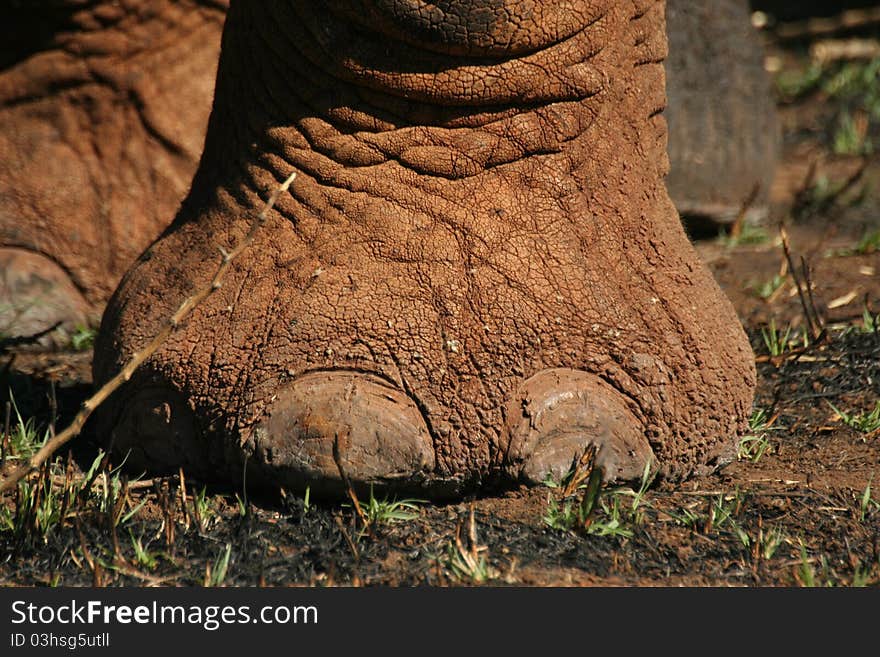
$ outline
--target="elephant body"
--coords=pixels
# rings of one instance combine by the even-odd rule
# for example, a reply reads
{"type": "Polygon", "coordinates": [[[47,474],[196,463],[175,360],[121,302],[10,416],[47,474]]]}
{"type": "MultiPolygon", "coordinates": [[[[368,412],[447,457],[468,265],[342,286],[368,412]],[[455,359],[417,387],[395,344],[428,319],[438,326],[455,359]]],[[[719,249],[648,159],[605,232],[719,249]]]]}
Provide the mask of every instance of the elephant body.
{"type": "Polygon", "coordinates": [[[169,222],[186,193],[199,158],[210,109],[225,3],[206,0],[123,0],[116,2],[34,1],[3,9],[0,19],[0,189],[0,335],[30,335],[62,321],[67,328],[97,320],[124,271],[169,222]]]}
{"type": "MultiPolygon", "coordinates": [[[[0,25],[0,197],[0,334],[29,335],[61,321],[68,327],[97,320],[124,270],[168,224],[187,191],[201,153],[216,71],[221,29],[227,5],[226,0],[137,0],[90,2],[36,0],[5,8],[0,25]]],[[[766,214],[766,198],[776,158],[775,119],[756,33],[750,27],[746,0],[669,0],[667,15],[672,54],[667,62],[670,175],[666,184],[681,214],[698,215],[723,223],[732,220],[757,184],[761,192],[751,207],[752,216],[766,214]]],[[[408,24],[402,32],[430,42],[432,30],[408,24]]],[[[477,23],[495,10],[475,7],[467,20],[477,23]]]]}
{"type": "Polygon", "coordinates": [[[693,250],[667,192],[664,1],[604,0],[566,3],[483,0],[428,5],[414,0],[232,2],[227,15],[214,100],[203,153],[189,194],[173,222],[128,271],[105,311],[95,354],[95,380],[106,381],[152,337],[185,299],[212,277],[220,252],[228,252],[245,237],[266,196],[294,171],[297,177],[220,287],[101,410],[99,431],[132,466],[166,471],[184,467],[201,478],[247,481],[338,494],[347,482],[446,498],[489,486],[559,477],[593,444],[607,481],[636,480],[648,465],[671,480],[709,471],[730,460],[750,414],[755,377],[752,353],[733,309],[693,250]]]}

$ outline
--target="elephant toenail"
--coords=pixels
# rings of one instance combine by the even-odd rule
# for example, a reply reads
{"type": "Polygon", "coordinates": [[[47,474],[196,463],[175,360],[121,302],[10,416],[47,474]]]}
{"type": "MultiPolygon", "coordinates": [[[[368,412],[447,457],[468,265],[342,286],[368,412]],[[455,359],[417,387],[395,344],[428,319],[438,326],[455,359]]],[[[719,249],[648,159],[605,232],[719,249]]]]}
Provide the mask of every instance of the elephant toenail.
{"type": "Polygon", "coordinates": [[[597,376],[581,371],[560,368],[543,371],[524,382],[510,404],[508,416],[509,443],[505,468],[509,476],[530,484],[545,482],[549,476],[559,482],[590,445],[597,447],[597,464],[602,468],[605,482],[635,481],[641,477],[647,464],[653,461],[653,453],[639,421],[627,405],[622,395],[597,376]]]}
{"type": "Polygon", "coordinates": [[[307,373],[278,392],[266,419],[254,431],[252,464],[260,475],[293,488],[311,487],[314,492],[337,493],[349,482],[357,488],[402,489],[417,487],[419,481],[434,468],[434,449],[426,424],[415,403],[404,393],[378,376],[350,371],[321,371],[307,373]]]}

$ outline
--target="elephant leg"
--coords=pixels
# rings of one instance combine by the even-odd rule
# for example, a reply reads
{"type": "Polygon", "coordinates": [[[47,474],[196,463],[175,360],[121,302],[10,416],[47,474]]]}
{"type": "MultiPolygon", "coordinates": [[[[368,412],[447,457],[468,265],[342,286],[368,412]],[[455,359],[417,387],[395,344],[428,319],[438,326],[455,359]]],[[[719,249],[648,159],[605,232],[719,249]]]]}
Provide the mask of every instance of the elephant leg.
{"type": "Polygon", "coordinates": [[[684,220],[692,227],[699,228],[707,222],[716,226],[733,223],[744,209],[745,220],[751,223],[763,222],[769,211],[769,198],[781,146],[781,137],[771,79],[764,69],[764,50],[759,33],[751,26],[748,0],[668,0],[667,21],[670,55],[667,61],[667,77],[670,172],[667,183],[670,194],[684,220]]]}
{"type": "Polygon", "coordinates": [[[219,255],[241,243],[266,197],[294,171],[297,175],[219,287],[102,410],[98,429],[134,467],[173,470],[182,465],[197,477],[249,483],[341,494],[346,483],[441,498],[560,474],[593,445],[608,482],[639,478],[648,463],[670,480],[710,471],[730,459],[750,413],[755,380],[753,355],[734,311],[690,245],[665,188],[666,159],[664,2],[628,1],[423,3],[414,1],[232,2],[226,23],[213,109],[199,171],[175,221],[129,271],[107,307],[95,351],[95,381],[106,381],[149,340],[181,303],[213,277],[219,255]]]}
{"type": "Polygon", "coordinates": [[[68,330],[76,324],[95,323],[126,268],[166,226],[187,191],[201,151],[209,111],[224,11],[221,2],[142,0],[71,2],[30,2],[0,10],[1,31],[6,35],[0,72],[0,251],[4,271],[0,283],[0,331],[5,335],[31,335],[61,322],[68,330]]]}

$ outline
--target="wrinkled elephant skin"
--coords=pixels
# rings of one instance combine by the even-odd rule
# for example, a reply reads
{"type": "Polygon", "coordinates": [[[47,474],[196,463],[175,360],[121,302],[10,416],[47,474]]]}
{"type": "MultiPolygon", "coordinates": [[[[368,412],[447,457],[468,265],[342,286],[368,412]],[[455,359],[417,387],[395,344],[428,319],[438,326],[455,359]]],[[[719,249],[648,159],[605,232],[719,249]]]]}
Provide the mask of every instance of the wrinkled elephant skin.
{"type": "Polygon", "coordinates": [[[231,2],[224,33],[214,104],[200,166],[177,218],[125,276],[105,311],[95,354],[95,379],[104,382],[152,338],[180,303],[212,277],[221,252],[241,241],[268,194],[294,170],[298,175],[222,285],[101,410],[98,430],[133,467],[169,472],[184,466],[197,477],[270,485],[339,493],[346,477],[357,487],[419,492],[436,498],[561,475],[592,444],[608,481],[636,479],[648,463],[670,480],[710,471],[731,459],[750,412],[755,378],[752,353],[733,309],[691,247],[663,183],[667,171],[664,75],[664,2],[649,0],[571,2],[564,13],[554,3],[495,0],[429,4],[413,0],[231,2]],[[428,39],[407,38],[415,24],[428,39]]]}
{"type": "MultiPolygon", "coordinates": [[[[0,140],[0,311],[0,334],[28,336],[60,323],[65,329],[96,321],[125,269],[169,223],[187,190],[201,152],[214,81],[226,0],[138,0],[89,2],[36,0],[3,10],[0,33],[0,114],[4,127],[0,140]]],[[[749,218],[767,215],[766,199],[776,160],[775,115],[757,33],[749,26],[748,0],[669,0],[666,25],[674,55],[667,62],[670,174],[667,184],[674,203],[690,225],[694,218],[723,223],[733,221],[756,184],[761,192],[749,208],[749,218]]],[[[447,18],[445,4],[363,3],[337,3],[346,17],[395,39],[441,53],[520,55],[574,35],[594,14],[532,3],[506,7],[503,2],[460,5],[447,18]]]]}

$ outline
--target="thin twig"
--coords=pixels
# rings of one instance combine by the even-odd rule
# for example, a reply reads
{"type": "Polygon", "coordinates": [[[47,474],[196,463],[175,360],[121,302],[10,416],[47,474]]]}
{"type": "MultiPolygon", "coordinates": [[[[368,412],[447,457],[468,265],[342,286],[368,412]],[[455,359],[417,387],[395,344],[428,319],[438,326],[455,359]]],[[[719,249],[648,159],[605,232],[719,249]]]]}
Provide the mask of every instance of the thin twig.
{"type": "Polygon", "coordinates": [[[336,523],[347,543],[354,557],[356,562],[360,562],[360,557],[359,552],[354,542],[345,528],[343,523],[341,517],[337,516],[335,518],[336,523]]]}
{"type": "Polygon", "coordinates": [[[101,567],[94,559],[88,547],[82,527],[80,519],[78,515],[73,515],[82,554],[93,573],[93,586],[98,587],[102,586],[101,567]]]}
{"type": "Polygon", "coordinates": [[[13,347],[25,346],[37,343],[39,339],[51,333],[61,326],[62,322],[60,320],[51,326],[36,333],[25,336],[16,336],[0,338],[0,354],[13,347]]]}
{"type": "Polygon", "coordinates": [[[364,526],[365,530],[372,534],[372,529],[369,521],[364,513],[352,484],[342,464],[341,456],[339,446],[339,435],[337,434],[334,439],[332,451],[333,457],[335,462],[343,484],[357,514],[364,526]]]}
{"type": "Polygon", "coordinates": [[[824,39],[812,44],[809,49],[811,59],[821,65],[826,65],[833,62],[844,60],[870,60],[880,56],[880,43],[875,39],[847,38],[849,39],[824,39]]]}
{"type": "Polygon", "coordinates": [[[105,478],[107,500],[105,513],[107,522],[113,548],[113,564],[123,564],[125,561],[120,548],[116,523],[116,513],[120,498],[115,495],[114,486],[105,478]]]}
{"type": "Polygon", "coordinates": [[[760,182],[756,182],[743,202],[733,223],[731,228],[730,235],[733,238],[737,238],[741,235],[743,227],[748,212],[754,204],[761,190],[761,186],[760,182]]]}
{"type": "Polygon", "coordinates": [[[164,482],[168,485],[162,486],[163,482],[157,480],[154,489],[159,500],[162,510],[166,545],[169,546],[173,554],[175,547],[175,514],[173,511],[173,502],[170,491],[171,487],[170,481],[164,482]]]}
{"type": "Polygon", "coordinates": [[[880,23],[880,8],[874,7],[849,9],[831,17],[811,17],[802,21],[780,23],[774,30],[776,36],[782,41],[809,39],[837,34],[843,32],[867,28],[880,23]]]}
{"type": "Polygon", "coordinates": [[[843,183],[839,188],[827,197],[822,206],[821,210],[826,211],[857,184],[863,177],[865,173],[874,160],[872,156],[863,157],[859,166],[843,183]]]}
{"type": "MultiPolygon", "coordinates": [[[[135,492],[133,491],[138,491],[153,488],[155,484],[165,480],[167,477],[159,477],[155,478],[151,478],[129,482],[129,490],[135,492]]],[[[172,479],[177,475],[171,475],[167,478],[172,479]]]]}
{"type": "Polygon", "coordinates": [[[251,224],[247,233],[234,249],[228,252],[222,250],[222,259],[211,281],[184,301],[164,326],[145,348],[135,354],[121,370],[118,374],[104,384],[95,394],[84,402],[81,409],[67,428],[50,440],[36,453],[22,465],[0,481],[0,494],[9,490],[20,480],[35,470],[62,446],[79,434],[88,418],[113,392],[130,379],[139,366],[154,354],[190,314],[198,306],[222,286],[222,281],[234,260],[248,248],[259,230],[264,224],[278,197],[288,189],[296,176],[295,171],[272,193],[261,212],[251,224]]]}
{"type": "Polygon", "coordinates": [[[803,254],[801,257],[801,267],[810,308],[814,319],[816,329],[818,329],[818,333],[811,336],[814,344],[822,341],[825,335],[825,322],[819,314],[813,294],[812,269],[803,254]]]}
{"type": "Polygon", "coordinates": [[[11,409],[12,405],[10,401],[7,401],[5,405],[5,418],[2,445],[0,445],[0,469],[4,468],[10,445],[11,409]]]}
{"type": "Polygon", "coordinates": [[[817,203],[813,191],[816,181],[819,159],[813,159],[801,186],[795,195],[791,210],[792,215],[801,218],[823,214],[829,215],[824,219],[827,224],[832,224],[841,210],[838,206],[843,196],[851,190],[861,181],[869,167],[873,164],[876,156],[864,156],[856,170],[847,177],[841,185],[823,197],[817,203]]]}
{"type": "Polygon", "coordinates": [[[471,548],[475,552],[479,549],[478,542],[475,519],[474,507],[474,503],[471,501],[469,509],[468,537],[471,548]]]}
{"type": "Polygon", "coordinates": [[[188,508],[187,499],[187,489],[183,470],[182,466],[179,470],[179,477],[178,479],[179,487],[180,509],[185,521],[185,530],[188,531],[190,527],[190,523],[191,515],[188,508]]]}
{"type": "Polygon", "coordinates": [[[795,284],[807,324],[811,343],[817,343],[824,335],[824,327],[817,310],[810,289],[811,283],[808,269],[805,259],[801,257],[802,273],[806,280],[802,282],[794,265],[787,233],[784,226],[780,226],[780,233],[783,249],[788,265],[789,271],[795,284]]]}

